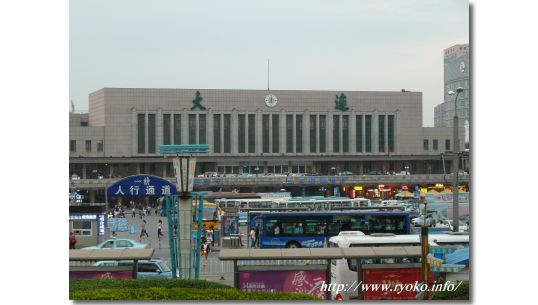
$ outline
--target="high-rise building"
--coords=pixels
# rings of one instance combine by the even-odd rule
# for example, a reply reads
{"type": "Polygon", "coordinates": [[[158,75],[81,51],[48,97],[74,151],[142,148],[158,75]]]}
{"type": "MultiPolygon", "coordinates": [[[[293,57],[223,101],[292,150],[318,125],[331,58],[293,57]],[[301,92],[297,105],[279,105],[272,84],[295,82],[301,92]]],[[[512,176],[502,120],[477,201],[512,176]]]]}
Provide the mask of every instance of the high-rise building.
{"type": "Polygon", "coordinates": [[[448,95],[448,91],[455,91],[459,86],[465,89],[458,97],[457,106],[460,127],[468,125],[470,121],[470,110],[469,106],[470,88],[469,82],[470,68],[469,44],[458,44],[444,50],[444,102],[436,106],[434,110],[434,127],[453,127],[455,95],[448,95]]]}

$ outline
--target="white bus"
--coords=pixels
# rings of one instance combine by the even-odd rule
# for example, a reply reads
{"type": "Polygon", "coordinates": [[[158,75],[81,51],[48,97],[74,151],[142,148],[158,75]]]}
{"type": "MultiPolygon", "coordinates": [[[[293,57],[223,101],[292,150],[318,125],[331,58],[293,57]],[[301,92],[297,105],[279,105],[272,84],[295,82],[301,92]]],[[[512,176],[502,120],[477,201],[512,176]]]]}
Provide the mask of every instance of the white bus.
{"type": "MultiPolygon", "coordinates": [[[[355,231],[340,232],[338,236],[334,236],[329,239],[329,246],[342,248],[357,247],[382,247],[390,246],[394,247],[413,246],[421,246],[420,234],[400,235],[396,235],[388,233],[365,235],[361,232],[355,231]]],[[[331,283],[348,284],[346,287],[348,287],[357,281],[357,268],[355,260],[347,259],[339,259],[337,260],[332,260],[331,273],[331,283]]],[[[459,248],[468,247],[469,243],[469,235],[464,233],[455,233],[453,234],[430,234],[428,237],[430,247],[439,246],[453,246],[459,248]]],[[[414,263],[419,264],[420,258],[385,258],[373,260],[374,259],[363,260],[361,264],[407,264],[414,263]]],[[[342,291],[340,294],[344,300],[349,300],[351,295],[356,295],[358,291],[349,291],[351,292],[342,291]]],[[[336,298],[336,292],[332,291],[332,299],[336,298]]]]}
{"type": "Polygon", "coordinates": [[[222,210],[231,209],[237,209],[240,211],[244,209],[251,209],[256,208],[260,209],[283,208],[289,208],[306,207],[313,211],[326,211],[343,208],[349,208],[368,207],[372,206],[370,199],[360,198],[334,197],[316,197],[278,197],[255,199],[216,199],[215,201],[222,210]]]}

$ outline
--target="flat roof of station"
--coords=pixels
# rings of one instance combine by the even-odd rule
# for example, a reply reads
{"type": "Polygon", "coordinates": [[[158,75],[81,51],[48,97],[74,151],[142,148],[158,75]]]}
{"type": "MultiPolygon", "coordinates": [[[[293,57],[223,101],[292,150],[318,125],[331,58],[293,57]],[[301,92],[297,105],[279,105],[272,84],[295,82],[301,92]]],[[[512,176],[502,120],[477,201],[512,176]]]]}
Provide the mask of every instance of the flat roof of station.
{"type": "Polygon", "coordinates": [[[280,260],[307,259],[343,259],[341,258],[356,259],[385,258],[400,257],[416,257],[421,256],[421,246],[404,246],[402,247],[363,247],[341,248],[310,248],[280,249],[221,249],[219,259],[224,261],[231,260],[280,260]]]}

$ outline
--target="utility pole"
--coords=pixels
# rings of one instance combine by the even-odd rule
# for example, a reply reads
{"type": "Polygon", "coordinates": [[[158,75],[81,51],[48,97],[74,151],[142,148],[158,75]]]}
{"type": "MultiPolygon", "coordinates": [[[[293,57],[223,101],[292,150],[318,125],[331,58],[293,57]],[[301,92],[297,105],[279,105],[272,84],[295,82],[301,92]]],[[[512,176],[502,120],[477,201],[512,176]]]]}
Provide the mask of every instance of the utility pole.
{"type": "Polygon", "coordinates": [[[455,110],[453,126],[453,148],[453,163],[452,165],[453,171],[453,231],[458,233],[459,229],[459,191],[458,187],[459,165],[459,125],[457,111],[457,100],[460,93],[465,89],[461,87],[456,88],[457,93],[454,93],[454,91],[450,91],[447,93],[451,96],[456,94],[455,101],[455,110]]]}

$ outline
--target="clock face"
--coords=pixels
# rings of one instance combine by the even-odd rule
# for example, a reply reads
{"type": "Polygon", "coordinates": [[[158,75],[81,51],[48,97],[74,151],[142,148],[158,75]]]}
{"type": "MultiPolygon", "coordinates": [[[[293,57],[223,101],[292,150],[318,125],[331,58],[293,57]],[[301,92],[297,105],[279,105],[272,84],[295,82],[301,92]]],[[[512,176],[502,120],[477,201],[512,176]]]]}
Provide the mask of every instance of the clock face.
{"type": "Polygon", "coordinates": [[[278,100],[276,96],[272,94],[268,94],[265,98],[265,102],[268,107],[273,107],[277,104],[278,100]]]}
{"type": "Polygon", "coordinates": [[[460,65],[460,72],[463,73],[465,72],[465,62],[461,62],[460,65]]]}

